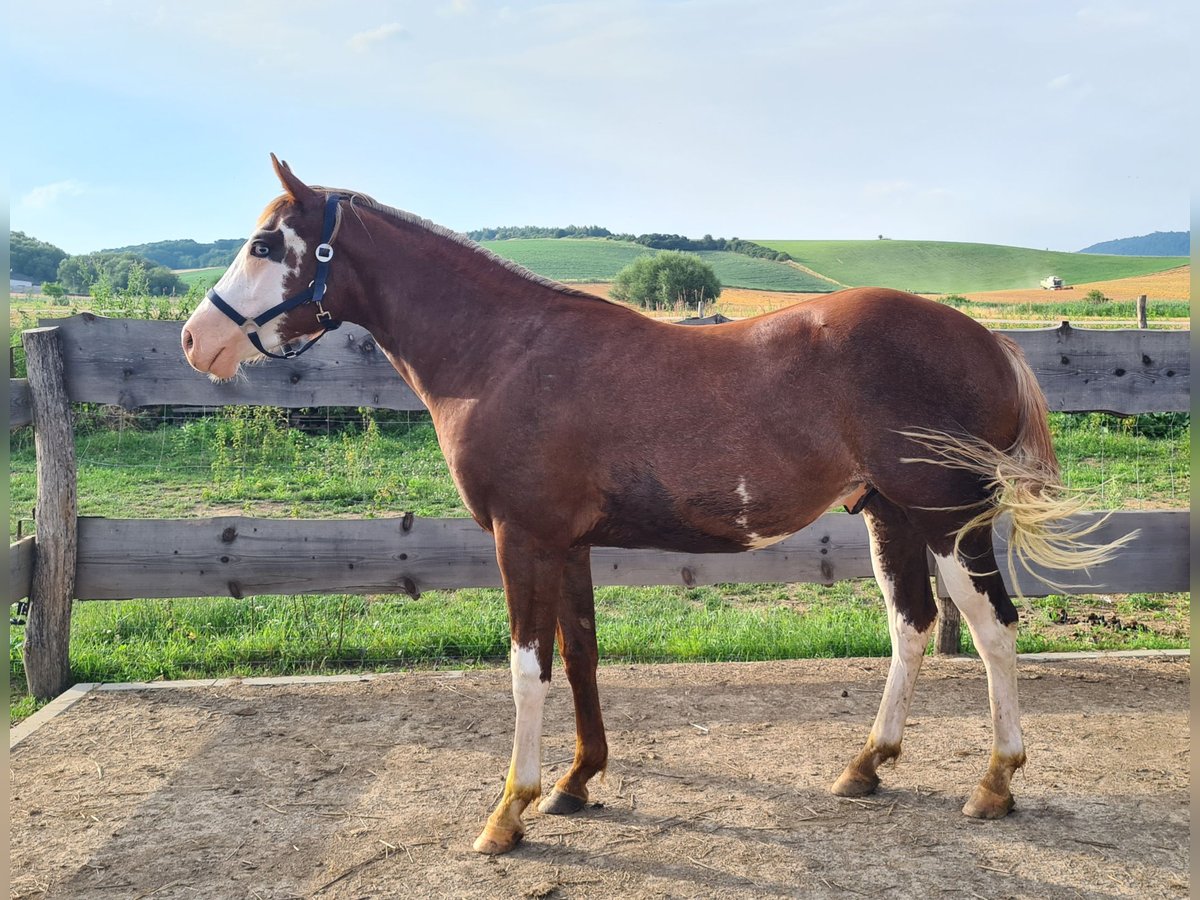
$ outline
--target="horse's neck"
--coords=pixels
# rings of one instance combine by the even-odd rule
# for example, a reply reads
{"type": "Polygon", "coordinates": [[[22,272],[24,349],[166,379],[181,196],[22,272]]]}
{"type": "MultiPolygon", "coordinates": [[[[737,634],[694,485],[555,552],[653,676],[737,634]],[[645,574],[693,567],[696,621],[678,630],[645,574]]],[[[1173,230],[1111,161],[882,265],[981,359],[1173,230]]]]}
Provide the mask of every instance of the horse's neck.
{"type": "Polygon", "coordinates": [[[359,281],[354,307],[345,316],[369,329],[402,376],[430,407],[442,400],[478,397],[488,381],[520,364],[532,335],[539,331],[545,316],[571,298],[504,268],[477,251],[414,224],[396,222],[380,215],[371,215],[367,224],[370,233],[347,252],[359,281]]]}

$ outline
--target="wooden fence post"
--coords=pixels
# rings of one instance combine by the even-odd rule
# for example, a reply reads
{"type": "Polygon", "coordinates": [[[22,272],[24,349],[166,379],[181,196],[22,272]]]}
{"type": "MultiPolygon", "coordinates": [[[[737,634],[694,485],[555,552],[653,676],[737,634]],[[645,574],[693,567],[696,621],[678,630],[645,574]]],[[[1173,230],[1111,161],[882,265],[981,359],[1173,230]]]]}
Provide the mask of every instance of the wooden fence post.
{"type": "Polygon", "coordinates": [[[962,653],[961,636],[961,621],[959,609],[950,598],[936,565],[936,561],[931,554],[927,554],[930,571],[934,578],[934,594],[938,609],[938,617],[935,630],[934,651],[939,654],[956,655],[962,653]]]}
{"type": "Polygon", "coordinates": [[[31,395],[37,471],[36,548],[24,645],[24,660],[29,692],[39,699],[52,699],[72,685],[69,660],[70,617],[75,580],[77,549],[77,516],[76,465],[72,413],[65,387],[62,348],[57,327],[42,327],[22,332],[31,395]]]}
{"type": "Polygon", "coordinates": [[[1138,297],[1136,302],[1137,322],[1138,328],[1143,329],[1148,328],[1147,313],[1147,295],[1143,294],[1138,297]]]}

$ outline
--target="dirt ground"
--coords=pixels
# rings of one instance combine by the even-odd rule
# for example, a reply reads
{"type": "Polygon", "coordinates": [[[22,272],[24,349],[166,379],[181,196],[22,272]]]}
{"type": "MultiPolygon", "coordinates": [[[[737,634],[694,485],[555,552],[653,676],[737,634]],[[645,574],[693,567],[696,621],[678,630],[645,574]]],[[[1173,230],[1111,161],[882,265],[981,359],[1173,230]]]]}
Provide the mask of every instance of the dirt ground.
{"type": "MultiPolygon", "coordinates": [[[[1023,661],[1019,670],[1029,764],[1016,780],[1017,810],[1001,822],[968,821],[958,808],[986,767],[990,737],[986,687],[979,661],[931,658],[922,673],[900,764],[884,770],[881,792],[862,802],[835,798],[826,790],[867,734],[882,688],[887,659],[816,660],[773,663],[604,667],[600,679],[612,756],[606,780],[594,788],[591,807],[571,818],[529,815],[526,841],[514,853],[491,859],[469,849],[503,783],[513,726],[508,672],[503,670],[390,675],[353,683],[267,687],[243,684],[133,691],[96,691],[27,738],[11,753],[13,897],[183,898],[604,897],[1184,897],[1189,888],[1189,660],[1176,658],[1023,661]]],[[[574,748],[569,691],[558,673],[546,715],[547,786],[563,771],[574,748]]]]}

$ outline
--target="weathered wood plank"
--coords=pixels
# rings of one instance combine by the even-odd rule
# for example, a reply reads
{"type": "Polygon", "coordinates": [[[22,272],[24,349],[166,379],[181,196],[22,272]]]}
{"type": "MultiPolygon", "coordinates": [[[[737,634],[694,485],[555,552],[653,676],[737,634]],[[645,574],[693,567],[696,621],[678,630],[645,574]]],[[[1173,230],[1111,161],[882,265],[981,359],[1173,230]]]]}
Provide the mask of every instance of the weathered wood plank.
{"type": "MultiPolygon", "coordinates": [[[[180,323],[114,319],[85,314],[55,321],[63,332],[69,396],[75,401],[119,404],[128,408],[162,403],[202,405],[261,404],[288,407],[355,405],[411,410],[423,408],[364,330],[348,325],[328,336],[314,350],[294,360],[271,360],[248,368],[233,382],[218,385],[189,369],[179,348],[180,323]]],[[[1190,332],[1128,329],[1101,331],[1061,327],[1057,328],[1004,331],[1022,346],[1041,383],[1052,409],[1060,411],[1108,411],[1124,414],[1155,411],[1185,411],[1189,410],[1190,332]]]]}
{"type": "Polygon", "coordinates": [[[1190,332],[1134,329],[1096,330],[1073,328],[1065,323],[1057,328],[1003,331],[1021,346],[1045,393],[1052,411],[1102,411],[1125,415],[1149,412],[1186,412],[1190,410],[1190,332]]]}
{"type": "Polygon", "coordinates": [[[10,430],[32,423],[32,413],[31,398],[28,379],[18,378],[10,378],[10,411],[9,420],[10,430]]]}
{"type": "MultiPolygon", "coordinates": [[[[1143,511],[1124,510],[1113,512],[1102,526],[1086,539],[1091,543],[1104,544],[1137,530],[1137,538],[1117,554],[1109,563],[1088,572],[1045,572],[1051,580],[1069,587],[1076,593],[1115,593],[1189,591],[1190,512],[1183,510],[1161,510],[1143,511]]],[[[1002,519],[996,530],[995,550],[1005,581],[1011,587],[1006,563],[1007,543],[1001,535],[1008,533],[1006,524],[1002,519]]],[[[1027,596],[1043,596],[1053,592],[1027,572],[1018,570],[1019,584],[1027,596]]],[[[1079,518],[1092,521],[1102,518],[1104,514],[1090,513],[1079,518]]]]}
{"type": "Polygon", "coordinates": [[[14,603],[30,595],[32,581],[35,547],[35,539],[32,535],[10,544],[9,589],[8,603],[14,603]]]}
{"type": "Polygon", "coordinates": [[[29,692],[39,699],[53,698],[72,685],[69,662],[70,616],[74,592],[77,546],[76,463],[72,412],[64,384],[64,361],[57,327],[26,330],[22,335],[32,400],[37,480],[36,527],[37,551],[34,555],[30,602],[23,649],[29,692]]]}
{"type": "MultiPolygon", "coordinates": [[[[81,517],[77,593],[80,600],[137,597],[224,596],[302,592],[391,593],[470,587],[500,587],[493,539],[470,519],[415,519],[407,532],[400,518],[365,520],[288,520],[225,517],[189,520],[126,520],[81,517]]],[[[755,581],[832,581],[871,573],[865,528],[858,517],[833,514],[776,546],[747,554],[689,554],[598,548],[593,551],[594,581],[603,585],[704,584],[755,581]]]]}
{"type": "Polygon", "coordinates": [[[384,356],[367,331],[349,324],[327,335],[313,350],[292,360],[267,360],[264,364],[244,367],[240,376],[229,383],[215,383],[189,368],[180,346],[181,322],[111,319],[86,313],[46,322],[59,325],[63,338],[64,356],[69,374],[68,391],[72,401],[116,404],[126,408],[163,404],[196,405],[270,405],[283,407],[362,406],[401,410],[418,410],[424,408],[384,356]]]}
{"type": "MultiPolygon", "coordinates": [[[[401,518],[366,520],[294,520],[225,517],[187,520],[129,520],[82,518],[76,594],[81,599],[112,599],[132,597],[231,596],[298,593],[392,593],[500,585],[492,538],[469,519],[416,519],[406,532],[401,518]]],[[[861,518],[832,512],[793,537],[764,550],[739,554],[684,554],[603,548],[593,550],[593,578],[598,585],[652,585],[773,582],[829,582],[871,575],[867,533],[861,518]]],[[[1188,513],[1141,511],[1114,513],[1098,540],[1141,529],[1143,536],[1112,563],[1088,574],[1074,573],[1063,580],[1105,592],[1187,590],[1188,513]]],[[[1038,581],[1021,579],[1029,597],[1051,592],[1038,581]]]]}

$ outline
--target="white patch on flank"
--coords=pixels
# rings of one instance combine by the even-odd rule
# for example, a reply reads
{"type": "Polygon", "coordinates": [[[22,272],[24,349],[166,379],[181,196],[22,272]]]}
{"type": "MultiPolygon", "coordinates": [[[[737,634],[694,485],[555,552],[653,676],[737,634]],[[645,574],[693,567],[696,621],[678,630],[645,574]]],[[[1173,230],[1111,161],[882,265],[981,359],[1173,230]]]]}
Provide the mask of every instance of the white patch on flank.
{"type": "Polygon", "coordinates": [[[1017,692],[1016,625],[1006,626],[999,621],[994,607],[987,595],[978,592],[971,579],[969,570],[956,558],[935,555],[940,573],[954,602],[966,619],[974,642],[987,670],[994,734],[993,751],[1007,756],[1023,753],[1017,692]]]}
{"type": "Polygon", "coordinates": [[[528,647],[522,647],[513,642],[510,657],[514,701],[516,708],[516,725],[512,761],[512,770],[516,788],[541,787],[541,745],[543,710],[550,683],[541,679],[541,666],[537,656],[538,644],[535,640],[528,647]]]}
{"type": "Polygon", "coordinates": [[[773,536],[761,536],[754,532],[747,532],[747,549],[752,550],[761,549],[779,542],[789,537],[791,533],[789,533],[773,536]]]}
{"type": "Polygon", "coordinates": [[[742,511],[735,521],[738,526],[746,532],[746,550],[756,550],[769,546],[785,539],[790,533],[773,536],[762,536],[753,531],[748,531],[748,507],[752,498],[747,486],[746,477],[742,476],[739,480],[736,490],[742,504],[742,511]]]}
{"type": "Polygon", "coordinates": [[[743,506],[747,506],[750,501],[751,497],[747,488],[745,476],[741,477],[737,488],[737,492],[742,502],[743,506]]]}
{"type": "MultiPolygon", "coordinates": [[[[743,475],[739,480],[736,491],[741,501],[742,508],[742,512],[735,521],[741,529],[746,529],[748,526],[748,507],[751,497],[746,485],[746,479],[743,475]]],[[[752,541],[758,538],[752,531],[749,535],[752,541]]]]}
{"type": "Polygon", "coordinates": [[[895,581],[884,570],[877,536],[867,519],[874,573],[885,599],[892,648],[891,661],[883,696],[871,732],[875,744],[898,746],[901,742],[929,634],[929,627],[922,633],[904,619],[897,610],[895,581]]]}

